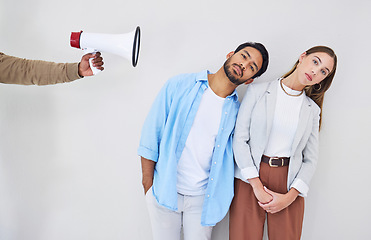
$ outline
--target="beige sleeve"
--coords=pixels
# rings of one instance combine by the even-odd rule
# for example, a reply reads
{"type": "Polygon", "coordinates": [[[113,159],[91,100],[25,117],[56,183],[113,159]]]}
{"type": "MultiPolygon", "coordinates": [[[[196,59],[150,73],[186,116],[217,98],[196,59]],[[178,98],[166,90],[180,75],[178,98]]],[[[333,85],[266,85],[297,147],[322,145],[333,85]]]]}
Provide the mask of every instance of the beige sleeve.
{"type": "Polygon", "coordinates": [[[59,83],[70,82],[81,78],[78,74],[78,63],[57,63],[38,60],[30,60],[9,56],[4,54],[0,52],[0,83],[14,84],[29,85],[46,85],[59,83]]]}

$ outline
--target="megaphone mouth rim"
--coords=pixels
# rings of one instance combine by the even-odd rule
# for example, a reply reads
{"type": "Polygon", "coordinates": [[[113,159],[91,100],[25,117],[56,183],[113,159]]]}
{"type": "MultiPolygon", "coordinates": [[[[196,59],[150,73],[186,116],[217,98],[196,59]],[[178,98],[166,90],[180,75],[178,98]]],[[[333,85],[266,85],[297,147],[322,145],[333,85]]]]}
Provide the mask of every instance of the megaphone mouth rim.
{"type": "Polygon", "coordinates": [[[139,55],[140,45],[140,41],[141,33],[140,28],[138,25],[135,32],[134,43],[133,41],[132,58],[132,63],[133,67],[136,67],[138,61],[139,55]]]}

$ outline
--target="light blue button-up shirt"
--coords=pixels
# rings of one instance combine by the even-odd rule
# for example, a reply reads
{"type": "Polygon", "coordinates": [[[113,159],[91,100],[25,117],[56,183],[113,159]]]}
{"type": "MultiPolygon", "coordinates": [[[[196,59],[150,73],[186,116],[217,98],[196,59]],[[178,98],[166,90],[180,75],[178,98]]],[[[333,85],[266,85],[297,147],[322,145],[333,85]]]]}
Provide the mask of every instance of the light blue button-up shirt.
{"type": "MultiPolygon", "coordinates": [[[[153,193],[159,204],[175,211],[178,209],[177,202],[177,189],[176,185],[177,177],[177,165],[180,158],[195,117],[204,91],[209,87],[208,82],[208,78],[209,71],[206,70],[199,73],[184,74],[173,77],[166,83],[155,100],[143,126],[138,154],[145,158],[156,162],[154,173],[154,180],[152,189],[153,193]]],[[[234,176],[234,162],[232,148],[232,136],[239,106],[237,93],[235,90],[224,102],[220,124],[213,152],[209,178],[204,201],[201,220],[202,226],[214,226],[217,222],[221,221],[226,214],[228,210],[234,194],[233,188],[234,176]]]]}

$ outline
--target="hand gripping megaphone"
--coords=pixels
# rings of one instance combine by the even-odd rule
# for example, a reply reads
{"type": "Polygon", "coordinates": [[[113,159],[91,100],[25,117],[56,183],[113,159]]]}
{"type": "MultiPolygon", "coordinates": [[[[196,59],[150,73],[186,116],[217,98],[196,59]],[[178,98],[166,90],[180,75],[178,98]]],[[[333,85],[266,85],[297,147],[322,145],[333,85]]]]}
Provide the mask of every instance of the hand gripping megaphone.
{"type": "MultiPolygon", "coordinates": [[[[139,55],[140,43],[140,27],[138,26],[134,31],[124,34],[109,34],[91,33],[87,33],[82,31],[78,32],[71,32],[70,43],[71,47],[83,49],[85,53],[104,52],[109,52],[118,55],[127,59],[132,62],[134,68],[137,64],[139,55]]],[[[92,66],[92,59],[90,59],[89,62],[94,75],[100,72],[100,70],[92,66]]]]}

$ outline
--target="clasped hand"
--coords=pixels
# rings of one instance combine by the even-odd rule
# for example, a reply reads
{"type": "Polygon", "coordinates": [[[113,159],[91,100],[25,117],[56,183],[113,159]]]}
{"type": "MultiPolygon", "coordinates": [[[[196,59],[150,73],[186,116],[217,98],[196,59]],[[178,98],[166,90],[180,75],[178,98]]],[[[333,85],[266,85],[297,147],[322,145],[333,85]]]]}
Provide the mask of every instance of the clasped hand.
{"type": "Polygon", "coordinates": [[[263,208],[266,212],[274,214],[275,213],[279,212],[289,206],[296,198],[298,194],[296,192],[298,191],[292,192],[291,189],[288,193],[284,194],[277,193],[273,191],[270,190],[264,186],[264,193],[262,190],[259,194],[259,198],[256,193],[255,196],[257,197],[259,206],[263,208]]]}

